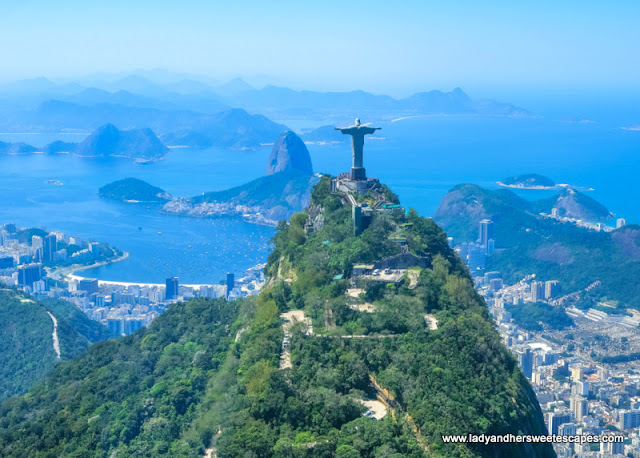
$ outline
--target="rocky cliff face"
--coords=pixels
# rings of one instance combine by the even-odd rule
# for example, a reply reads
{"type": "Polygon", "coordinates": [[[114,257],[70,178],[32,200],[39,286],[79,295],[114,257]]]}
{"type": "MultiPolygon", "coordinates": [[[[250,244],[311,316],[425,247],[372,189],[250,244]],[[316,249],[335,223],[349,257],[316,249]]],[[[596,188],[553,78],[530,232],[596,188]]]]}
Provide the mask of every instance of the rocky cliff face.
{"type": "Polygon", "coordinates": [[[280,135],[274,144],[268,162],[266,170],[266,175],[270,175],[287,170],[295,169],[308,175],[313,174],[312,164],[309,152],[304,143],[294,132],[286,131],[280,135]]]}

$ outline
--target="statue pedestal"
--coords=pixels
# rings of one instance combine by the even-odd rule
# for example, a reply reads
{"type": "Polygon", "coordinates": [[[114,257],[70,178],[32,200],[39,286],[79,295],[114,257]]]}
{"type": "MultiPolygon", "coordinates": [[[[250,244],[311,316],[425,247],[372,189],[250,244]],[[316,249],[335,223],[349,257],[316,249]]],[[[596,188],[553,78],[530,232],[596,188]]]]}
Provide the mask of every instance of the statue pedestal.
{"type": "Polygon", "coordinates": [[[358,180],[354,180],[351,174],[344,173],[339,176],[332,179],[330,188],[331,192],[354,193],[364,193],[379,186],[379,180],[376,178],[368,178],[358,180]]]}
{"type": "Polygon", "coordinates": [[[351,180],[356,181],[365,181],[367,180],[365,168],[363,167],[352,167],[351,170],[350,176],[351,180]]]}

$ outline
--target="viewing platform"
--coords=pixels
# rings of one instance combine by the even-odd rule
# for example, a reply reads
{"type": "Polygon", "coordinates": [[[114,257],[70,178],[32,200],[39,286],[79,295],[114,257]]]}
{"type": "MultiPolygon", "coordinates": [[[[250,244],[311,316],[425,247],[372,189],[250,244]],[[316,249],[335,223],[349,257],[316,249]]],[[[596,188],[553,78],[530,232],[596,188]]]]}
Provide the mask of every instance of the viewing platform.
{"type": "Polygon", "coordinates": [[[368,177],[363,180],[352,180],[350,173],[343,173],[331,180],[331,192],[356,193],[362,193],[374,189],[381,184],[377,178],[368,177]]]}

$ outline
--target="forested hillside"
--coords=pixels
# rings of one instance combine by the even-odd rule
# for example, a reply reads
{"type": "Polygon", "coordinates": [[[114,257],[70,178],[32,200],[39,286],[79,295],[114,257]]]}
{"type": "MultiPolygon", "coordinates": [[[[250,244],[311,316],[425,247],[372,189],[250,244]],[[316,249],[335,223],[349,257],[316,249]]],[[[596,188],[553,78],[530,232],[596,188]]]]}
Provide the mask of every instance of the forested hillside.
{"type": "MultiPolygon", "coordinates": [[[[564,292],[580,291],[599,279],[601,285],[584,296],[579,306],[587,308],[602,300],[618,300],[620,308],[632,307],[640,310],[640,283],[626,280],[640,276],[640,227],[633,225],[625,226],[613,232],[597,232],[538,216],[541,211],[549,212],[550,205],[560,199],[555,197],[531,202],[521,198],[511,191],[506,189],[488,190],[472,184],[463,184],[452,188],[442,201],[434,218],[457,243],[475,241],[478,235],[478,222],[486,217],[494,221],[496,254],[488,259],[487,269],[501,271],[509,285],[534,272],[541,280],[560,280],[564,292]]],[[[589,206],[575,212],[594,213],[600,204],[591,202],[589,206]]],[[[605,214],[606,208],[597,214],[605,214]]]]}
{"type": "Polygon", "coordinates": [[[461,445],[444,444],[442,434],[545,434],[542,415],[533,392],[510,353],[503,346],[480,297],[476,294],[466,268],[447,244],[445,233],[431,220],[398,209],[392,214],[377,213],[368,228],[356,237],[351,226],[351,208],[330,192],[327,176],[315,187],[309,212],[294,214],[289,224],[281,223],[273,240],[274,244],[266,269],[270,281],[260,294],[244,301],[196,300],[174,305],[148,327],[127,337],[93,345],[86,354],[71,362],[60,364],[48,379],[34,387],[25,397],[8,400],[0,406],[0,456],[147,456],[202,457],[207,447],[219,457],[309,457],[554,456],[549,444],[461,445]],[[348,292],[353,263],[367,263],[400,253],[400,235],[412,255],[428,259],[432,267],[406,270],[404,281],[364,285],[359,298],[371,306],[366,310],[358,309],[348,292]],[[363,401],[378,398],[386,403],[388,414],[378,421],[367,416],[363,401]],[[293,311],[309,318],[286,326],[281,314],[293,311]],[[304,229],[309,218],[324,221],[311,231],[304,229]]]}
{"type": "Polygon", "coordinates": [[[19,292],[9,289],[0,290],[0,399],[24,393],[36,382],[44,378],[54,367],[58,361],[71,359],[85,352],[91,342],[110,338],[109,330],[99,323],[92,321],[72,304],[62,301],[51,301],[46,303],[40,303],[19,292]],[[54,347],[53,334],[54,324],[49,312],[57,319],[56,333],[59,343],[60,359],[54,347]]]}

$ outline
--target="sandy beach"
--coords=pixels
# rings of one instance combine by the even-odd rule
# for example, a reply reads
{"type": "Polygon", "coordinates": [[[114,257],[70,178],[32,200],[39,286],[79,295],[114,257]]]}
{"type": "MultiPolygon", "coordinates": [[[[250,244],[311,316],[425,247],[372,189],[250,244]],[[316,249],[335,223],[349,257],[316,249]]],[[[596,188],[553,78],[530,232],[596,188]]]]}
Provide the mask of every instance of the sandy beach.
{"type": "MultiPolygon", "coordinates": [[[[98,285],[119,285],[129,287],[129,286],[152,287],[164,287],[167,286],[163,283],[150,283],[130,282],[118,281],[98,280],[98,285]]],[[[68,281],[79,281],[88,278],[73,274],[69,274],[64,278],[68,281]]],[[[181,284],[181,286],[196,288],[199,288],[203,286],[216,286],[213,284],[181,284]]]]}

